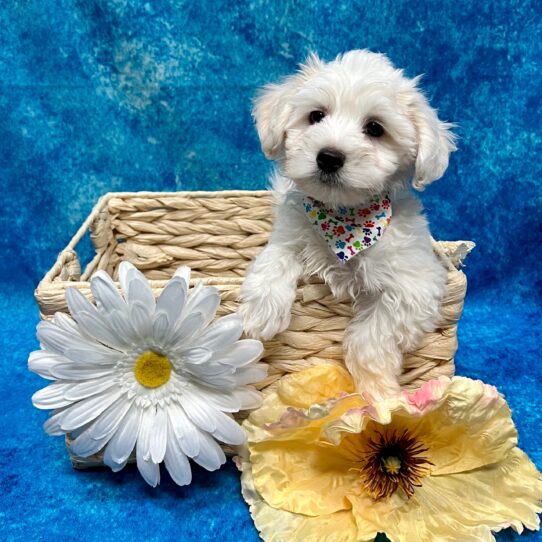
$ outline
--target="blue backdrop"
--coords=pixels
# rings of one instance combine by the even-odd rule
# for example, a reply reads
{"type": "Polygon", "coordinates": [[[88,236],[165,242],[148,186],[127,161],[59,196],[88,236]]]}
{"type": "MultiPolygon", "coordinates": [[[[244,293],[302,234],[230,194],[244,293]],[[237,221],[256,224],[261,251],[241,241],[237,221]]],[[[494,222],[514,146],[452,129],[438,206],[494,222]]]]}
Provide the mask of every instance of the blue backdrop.
{"type": "MultiPolygon", "coordinates": [[[[131,0],[7,0],[0,9],[0,186],[3,198],[0,237],[0,305],[3,313],[0,412],[3,437],[0,443],[0,536],[10,540],[54,540],[70,534],[84,540],[218,540],[253,541],[259,539],[240,496],[237,472],[231,465],[212,475],[197,469],[194,484],[181,490],[166,480],[157,490],[149,489],[133,469],[114,475],[109,472],[75,473],[69,466],[61,439],[48,438],[40,429],[46,415],[32,409],[29,396],[44,383],[26,371],[27,353],[38,346],[33,332],[38,317],[32,297],[32,290],[102,193],[113,190],[179,190],[265,187],[269,167],[260,150],[250,116],[250,101],[257,87],[291,72],[311,49],[327,60],[344,50],[365,47],[386,53],[411,76],[424,72],[423,85],[443,118],[458,123],[459,148],[445,177],[422,194],[435,238],[474,240],[479,245],[468,261],[469,293],[460,332],[457,372],[493,383],[507,396],[520,432],[520,443],[541,469],[541,274],[540,270],[542,141],[542,26],[539,1],[421,1],[414,0],[306,2],[131,0]]],[[[498,540],[516,540],[516,535],[500,534],[498,540]]]]}

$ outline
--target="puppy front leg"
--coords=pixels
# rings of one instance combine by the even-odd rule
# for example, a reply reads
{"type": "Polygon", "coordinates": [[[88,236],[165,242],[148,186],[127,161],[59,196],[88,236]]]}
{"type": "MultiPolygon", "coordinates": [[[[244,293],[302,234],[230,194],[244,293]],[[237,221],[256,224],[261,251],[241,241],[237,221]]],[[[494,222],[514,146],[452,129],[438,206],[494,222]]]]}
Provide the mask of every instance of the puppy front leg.
{"type": "Polygon", "coordinates": [[[399,378],[402,368],[402,356],[397,339],[398,329],[398,318],[395,312],[399,299],[388,292],[364,296],[355,300],[354,305],[354,316],[346,329],[343,341],[343,346],[345,353],[345,363],[354,380],[358,392],[367,392],[376,399],[388,397],[400,391],[399,378]]]}
{"type": "Polygon", "coordinates": [[[287,328],[290,322],[292,305],[295,299],[298,280],[302,273],[302,265],[299,260],[299,253],[292,244],[275,243],[270,242],[258,256],[248,269],[246,277],[241,289],[241,304],[238,312],[243,316],[245,332],[248,336],[265,340],[269,339],[287,328]]]}

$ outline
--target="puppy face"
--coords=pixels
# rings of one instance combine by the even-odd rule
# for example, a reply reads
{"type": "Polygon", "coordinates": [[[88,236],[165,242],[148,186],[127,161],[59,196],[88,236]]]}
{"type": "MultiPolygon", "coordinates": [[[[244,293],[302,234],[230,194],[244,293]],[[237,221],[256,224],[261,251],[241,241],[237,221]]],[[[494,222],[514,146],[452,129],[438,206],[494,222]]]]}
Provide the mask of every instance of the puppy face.
{"type": "Polygon", "coordinates": [[[396,70],[385,56],[364,50],[356,50],[345,54],[327,64],[312,55],[298,73],[285,79],[282,83],[265,87],[255,102],[254,115],[263,150],[268,158],[276,159],[283,174],[292,179],[303,193],[330,204],[354,205],[412,178],[414,187],[419,189],[442,176],[447,166],[449,153],[455,149],[453,136],[449,130],[451,125],[439,121],[435,112],[417,87],[417,79],[411,80],[404,77],[402,71],[396,70]]]}

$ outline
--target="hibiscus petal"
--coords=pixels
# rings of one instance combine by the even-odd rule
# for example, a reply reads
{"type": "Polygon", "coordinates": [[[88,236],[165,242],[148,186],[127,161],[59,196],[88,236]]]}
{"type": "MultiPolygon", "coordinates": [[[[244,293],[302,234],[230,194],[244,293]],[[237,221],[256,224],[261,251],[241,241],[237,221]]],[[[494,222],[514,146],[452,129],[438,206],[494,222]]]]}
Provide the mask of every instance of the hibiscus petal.
{"type": "Polygon", "coordinates": [[[511,526],[518,532],[523,531],[523,525],[532,530],[540,528],[538,515],[542,510],[540,500],[542,496],[542,481],[536,468],[521,450],[515,448],[498,463],[468,472],[438,476],[429,476],[423,479],[421,487],[417,488],[412,499],[402,499],[401,506],[390,507],[386,502],[374,502],[362,497],[349,496],[360,532],[375,528],[386,533],[393,542],[409,542],[413,540],[442,540],[457,542],[494,541],[492,532],[511,526]]]}

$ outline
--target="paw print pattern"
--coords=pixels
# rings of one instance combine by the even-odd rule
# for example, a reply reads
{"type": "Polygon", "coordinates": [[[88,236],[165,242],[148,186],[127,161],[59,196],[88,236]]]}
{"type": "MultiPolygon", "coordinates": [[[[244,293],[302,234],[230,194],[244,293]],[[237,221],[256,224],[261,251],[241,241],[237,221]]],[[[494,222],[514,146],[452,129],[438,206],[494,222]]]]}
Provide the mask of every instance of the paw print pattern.
{"type": "Polygon", "coordinates": [[[322,203],[307,196],[304,199],[302,208],[319,234],[340,261],[345,262],[373,245],[380,239],[391,222],[392,212],[392,206],[388,195],[382,198],[375,198],[358,207],[350,207],[340,206],[335,209],[326,206],[322,203]]]}

